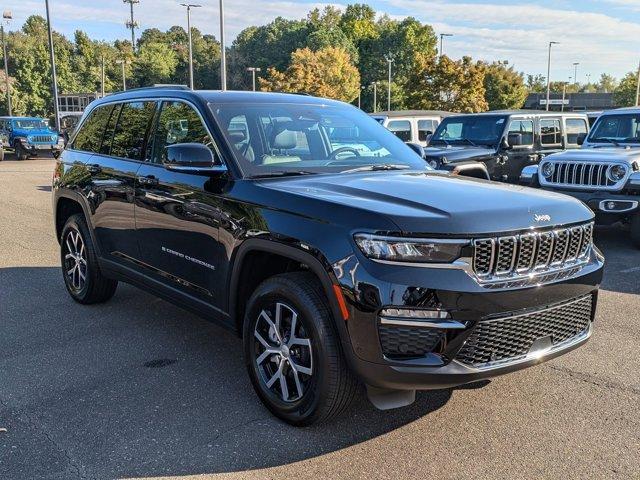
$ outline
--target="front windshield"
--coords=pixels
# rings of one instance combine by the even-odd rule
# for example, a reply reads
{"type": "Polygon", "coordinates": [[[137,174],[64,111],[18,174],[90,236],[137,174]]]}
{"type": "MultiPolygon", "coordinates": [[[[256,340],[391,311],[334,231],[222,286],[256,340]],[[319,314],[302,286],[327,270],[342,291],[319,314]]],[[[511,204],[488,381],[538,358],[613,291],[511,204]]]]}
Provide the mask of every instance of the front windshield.
{"type": "Polygon", "coordinates": [[[40,130],[49,128],[48,122],[44,120],[38,119],[23,119],[21,120],[13,120],[12,124],[14,128],[18,129],[31,130],[40,130]]]}
{"type": "Polygon", "coordinates": [[[380,170],[403,169],[422,170],[429,169],[424,160],[375,120],[359,110],[350,106],[276,103],[262,103],[248,104],[231,103],[209,105],[235,151],[235,155],[243,171],[249,176],[254,177],[284,174],[303,174],[345,172],[351,170],[380,170]]]}
{"type": "Polygon", "coordinates": [[[466,116],[461,116],[445,118],[436,130],[430,141],[430,145],[461,145],[484,146],[495,146],[499,141],[502,136],[505,126],[506,120],[506,116],[480,115],[468,115],[466,116]]]}
{"type": "Polygon", "coordinates": [[[617,143],[617,142],[632,143],[640,143],[640,114],[619,114],[617,115],[604,115],[599,118],[590,136],[589,141],[594,142],[617,143]]]}

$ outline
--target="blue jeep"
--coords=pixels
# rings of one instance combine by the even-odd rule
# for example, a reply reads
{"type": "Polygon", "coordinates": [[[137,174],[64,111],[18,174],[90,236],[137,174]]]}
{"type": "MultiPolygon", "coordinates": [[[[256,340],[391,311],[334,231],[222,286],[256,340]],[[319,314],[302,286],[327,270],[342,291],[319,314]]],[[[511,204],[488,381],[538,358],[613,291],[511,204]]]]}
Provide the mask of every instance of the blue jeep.
{"type": "Polygon", "coordinates": [[[50,152],[56,157],[64,147],[64,140],[55,130],[51,129],[47,120],[41,118],[29,117],[0,117],[0,139],[2,146],[0,156],[0,160],[3,159],[5,151],[13,151],[19,160],[25,160],[30,156],[34,156],[42,152],[50,152]]]}

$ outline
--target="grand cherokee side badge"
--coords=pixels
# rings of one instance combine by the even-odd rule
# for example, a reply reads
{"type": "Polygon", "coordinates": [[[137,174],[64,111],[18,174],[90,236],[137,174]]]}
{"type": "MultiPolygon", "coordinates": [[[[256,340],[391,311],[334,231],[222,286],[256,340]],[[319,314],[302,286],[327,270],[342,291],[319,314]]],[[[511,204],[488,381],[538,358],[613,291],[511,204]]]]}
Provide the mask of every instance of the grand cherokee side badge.
{"type": "Polygon", "coordinates": [[[551,220],[551,216],[546,214],[535,214],[534,217],[534,221],[537,222],[550,222],[551,220]]]}

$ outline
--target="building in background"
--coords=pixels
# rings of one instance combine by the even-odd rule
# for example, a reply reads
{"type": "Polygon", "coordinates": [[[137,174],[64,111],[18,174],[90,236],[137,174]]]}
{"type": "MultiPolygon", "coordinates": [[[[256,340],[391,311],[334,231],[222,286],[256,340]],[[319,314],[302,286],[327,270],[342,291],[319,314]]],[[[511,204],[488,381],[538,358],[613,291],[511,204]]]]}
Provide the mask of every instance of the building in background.
{"type": "MultiPolygon", "coordinates": [[[[563,102],[562,93],[553,93],[550,95],[549,110],[554,111],[574,111],[579,112],[600,111],[618,108],[616,107],[613,93],[567,93],[563,102]]],[[[540,110],[545,110],[546,106],[546,93],[533,93],[528,95],[524,107],[525,109],[540,110]]]]}

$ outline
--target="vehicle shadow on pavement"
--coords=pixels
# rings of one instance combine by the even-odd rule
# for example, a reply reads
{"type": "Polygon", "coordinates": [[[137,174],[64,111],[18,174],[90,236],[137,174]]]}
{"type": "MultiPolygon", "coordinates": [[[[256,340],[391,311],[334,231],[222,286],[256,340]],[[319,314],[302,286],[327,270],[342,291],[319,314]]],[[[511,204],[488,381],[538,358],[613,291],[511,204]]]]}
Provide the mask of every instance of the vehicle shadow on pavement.
{"type": "MultiPolygon", "coordinates": [[[[9,478],[65,478],[70,474],[103,478],[198,474],[239,471],[282,465],[329,453],[374,438],[414,421],[444,406],[452,396],[452,390],[421,392],[413,406],[386,412],[377,411],[362,394],[343,416],[329,424],[303,429],[292,428],[271,416],[253,392],[242,360],[241,341],[232,333],[123,283],[112,301],[104,305],[84,306],[74,303],[65,292],[59,268],[0,268],[0,373],[0,425],[9,431],[0,434],[0,449],[9,452],[0,463],[0,477],[7,473],[9,478]]],[[[481,388],[482,383],[466,388],[481,388]]]]}
{"type": "Polygon", "coordinates": [[[640,250],[632,244],[630,236],[629,229],[618,223],[610,226],[600,226],[596,227],[594,238],[595,244],[600,248],[604,255],[606,264],[602,285],[602,289],[614,292],[634,294],[640,294],[640,250]]]}

